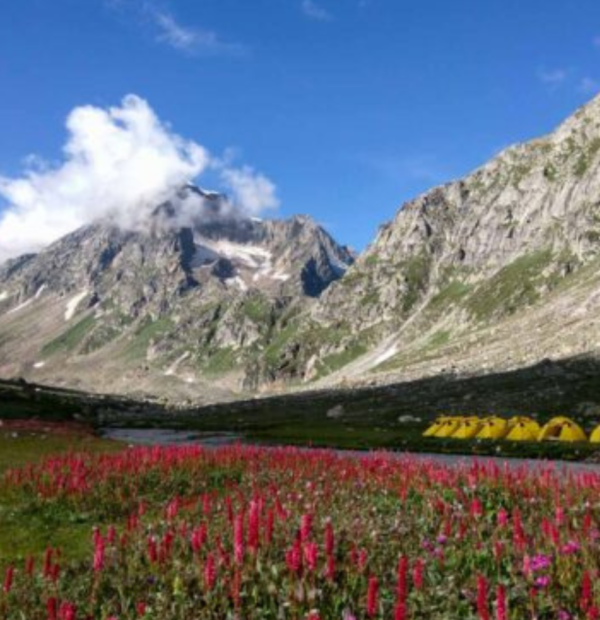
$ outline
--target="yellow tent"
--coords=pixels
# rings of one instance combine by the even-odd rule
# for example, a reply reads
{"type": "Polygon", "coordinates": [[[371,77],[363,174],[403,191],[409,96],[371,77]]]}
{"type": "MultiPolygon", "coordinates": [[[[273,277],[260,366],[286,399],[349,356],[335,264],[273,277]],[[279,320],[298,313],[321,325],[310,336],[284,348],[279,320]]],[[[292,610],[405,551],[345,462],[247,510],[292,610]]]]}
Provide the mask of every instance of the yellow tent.
{"type": "Polygon", "coordinates": [[[600,443],[600,425],[594,429],[590,435],[589,441],[592,443],[600,443]]]}
{"type": "Polygon", "coordinates": [[[476,417],[468,417],[463,419],[462,423],[460,425],[452,435],[452,438],[463,439],[467,439],[474,438],[479,432],[482,426],[482,420],[476,417]]]}
{"type": "Polygon", "coordinates": [[[587,437],[585,433],[578,424],[568,418],[562,416],[551,419],[541,430],[538,436],[539,441],[550,440],[554,440],[570,442],[586,441],[587,437]]]}
{"type": "Polygon", "coordinates": [[[477,436],[478,439],[502,439],[509,431],[508,422],[502,418],[492,416],[482,420],[481,428],[477,436]]]}
{"type": "Polygon", "coordinates": [[[426,437],[430,436],[434,436],[436,433],[449,418],[446,416],[441,416],[436,419],[434,423],[427,428],[423,434],[426,437]]]}
{"type": "Polygon", "coordinates": [[[451,437],[461,424],[464,418],[460,417],[448,417],[445,421],[435,433],[434,437],[440,438],[451,437]]]}
{"type": "Polygon", "coordinates": [[[516,441],[533,441],[537,440],[540,430],[539,424],[530,418],[524,417],[512,417],[508,423],[509,431],[506,437],[507,440],[516,441]]]}

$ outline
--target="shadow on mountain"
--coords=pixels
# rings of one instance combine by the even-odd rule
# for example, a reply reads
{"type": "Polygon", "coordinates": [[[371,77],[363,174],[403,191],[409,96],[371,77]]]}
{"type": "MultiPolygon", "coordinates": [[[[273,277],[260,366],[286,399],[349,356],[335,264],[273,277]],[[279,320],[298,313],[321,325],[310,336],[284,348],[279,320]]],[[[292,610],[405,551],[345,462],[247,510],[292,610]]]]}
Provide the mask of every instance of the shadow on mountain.
{"type": "Polygon", "coordinates": [[[546,360],[527,368],[464,378],[447,374],[383,386],[305,392],[219,404],[193,409],[170,410],[158,404],[113,396],[87,394],[75,391],[30,384],[22,380],[0,381],[0,417],[37,416],[57,418],[81,415],[100,423],[107,423],[159,421],[165,423],[165,416],[174,424],[188,423],[212,430],[242,430],[259,426],[306,424],[325,418],[332,424],[353,424],[361,426],[395,422],[403,416],[411,416],[425,421],[440,414],[471,415],[537,415],[542,418],[560,414],[567,414],[582,419],[600,419],[600,360],[588,356],[557,361],[546,360]]]}

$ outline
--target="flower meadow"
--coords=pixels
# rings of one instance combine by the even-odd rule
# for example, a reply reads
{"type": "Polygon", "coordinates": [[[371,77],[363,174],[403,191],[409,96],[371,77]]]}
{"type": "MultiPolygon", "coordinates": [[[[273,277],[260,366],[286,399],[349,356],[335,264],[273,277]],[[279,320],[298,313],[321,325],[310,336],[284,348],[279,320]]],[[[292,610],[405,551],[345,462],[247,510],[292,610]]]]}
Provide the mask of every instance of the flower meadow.
{"type": "Polygon", "coordinates": [[[49,548],[41,555],[4,565],[0,593],[1,620],[54,620],[339,619],[558,619],[600,619],[600,473],[566,473],[547,467],[517,469],[486,461],[450,466],[413,457],[379,453],[361,457],[320,450],[231,446],[215,449],[198,447],[136,448],[112,454],[86,454],[62,456],[6,473],[2,489],[16,502],[27,502],[32,511],[54,510],[66,515],[93,514],[99,524],[89,532],[89,556],[82,560],[68,559],[64,549],[49,548]]]}

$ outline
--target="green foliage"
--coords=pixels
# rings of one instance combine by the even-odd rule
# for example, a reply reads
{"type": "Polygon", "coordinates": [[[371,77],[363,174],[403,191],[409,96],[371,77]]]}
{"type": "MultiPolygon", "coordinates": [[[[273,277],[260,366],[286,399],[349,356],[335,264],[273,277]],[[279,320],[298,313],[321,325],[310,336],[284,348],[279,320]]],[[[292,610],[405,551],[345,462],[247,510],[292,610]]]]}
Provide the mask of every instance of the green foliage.
{"type": "Polygon", "coordinates": [[[362,272],[356,267],[350,268],[338,282],[342,285],[352,287],[363,281],[367,276],[366,272],[362,272]]]}
{"type": "Polygon", "coordinates": [[[132,340],[126,347],[125,354],[128,359],[134,360],[146,357],[147,351],[150,344],[173,328],[173,323],[171,319],[165,317],[155,320],[146,320],[141,325],[134,333],[132,340]]]}
{"type": "Polygon", "coordinates": [[[296,321],[290,321],[284,328],[277,331],[273,339],[269,344],[264,352],[264,358],[268,366],[272,366],[276,365],[287,345],[297,337],[299,330],[299,323],[296,321]]]}
{"type": "Polygon", "coordinates": [[[360,301],[360,305],[363,306],[375,305],[379,302],[380,298],[379,292],[377,289],[373,289],[361,297],[360,301]]]}
{"type": "Polygon", "coordinates": [[[523,308],[536,302],[539,298],[539,286],[543,280],[543,271],[552,265],[552,254],[550,250],[543,250],[520,257],[502,269],[489,279],[476,288],[473,294],[466,300],[466,308],[479,320],[485,320],[497,315],[511,314],[523,308]]]}
{"type": "Polygon", "coordinates": [[[576,176],[581,177],[585,174],[596,155],[600,149],[600,138],[594,138],[584,149],[579,155],[573,170],[576,176]]]}
{"type": "Polygon", "coordinates": [[[431,262],[430,256],[426,253],[422,253],[413,257],[406,261],[401,267],[403,272],[406,288],[402,301],[402,309],[404,313],[408,313],[418,301],[425,290],[427,284],[431,262]]]}
{"type": "Polygon", "coordinates": [[[41,352],[42,356],[47,357],[62,352],[69,352],[75,350],[94,326],[96,321],[92,314],[81,320],[59,336],[45,345],[41,352]]]}
{"type": "Polygon", "coordinates": [[[432,298],[427,307],[427,312],[433,312],[436,316],[442,313],[449,305],[453,305],[459,303],[471,290],[471,286],[459,280],[454,280],[442,289],[432,298]]]}
{"type": "Polygon", "coordinates": [[[267,299],[258,295],[244,301],[242,308],[243,313],[249,318],[256,323],[262,323],[268,320],[271,312],[271,305],[267,299]]]}
{"type": "Polygon", "coordinates": [[[204,369],[207,374],[217,375],[226,373],[236,368],[238,364],[238,360],[236,352],[232,347],[227,347],[225,348],[217,349],[209,355],[204,365],[204,369]]]}
{"type": "Polygon", "coordinates": [[[114,326],[109,324],[97,326],[93,331],[82,347],[82,353],[90,353],[100,349],[110,342],[116,339],[121,334],[121,330],[114,326]]]}
{"type": "Polygon", "coordinates": [[[437,348],[443,346],[449,342],[451,336],[451,332],[447,330],[439,330],[430,336],[427,342],[427,348],[437,348]]]}
{"type": "Polygon", "coordinates": [[[544,177],[548,180],[551,181],[555,181],[558,175],[558,172],[556,168],[553,163],[547,163],[543,170],[544,177]]]}
{"type": "Polygon", "coordinates": [[[320,378],[341,369],[345,366],[366,353],[368,349],[365,342],[361,340],[360,334],[348,344],[342,351],[328,355],[321,360],[317,377],[320,378]]]}
{"type": "Polygon", "coordinates": [[[364,263],[368,266],[374,266],[380,262],[380,258],[375,254],[372,254],[365,259],[364,263]]]}

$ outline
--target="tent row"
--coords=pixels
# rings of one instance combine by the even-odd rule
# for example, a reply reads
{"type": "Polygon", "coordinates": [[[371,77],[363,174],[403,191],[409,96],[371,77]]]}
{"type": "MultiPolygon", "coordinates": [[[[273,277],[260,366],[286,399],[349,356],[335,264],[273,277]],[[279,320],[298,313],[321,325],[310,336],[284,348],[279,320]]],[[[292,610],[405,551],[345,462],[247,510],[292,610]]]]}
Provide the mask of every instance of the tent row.
{"type": "Polygon", "coordinates": [[[578,442],[589,441],[593,443],[600,443],[600,426],[595,428],[588,439],[587,435],[577,423],[566,417],[555,417],[541,427],[535,420],[527,417],[517,416],[507,419],[494,416],[482,418],[474,416],[465,417],[459,416],[442,416],[422,434],[427,437],[466,439],[489,439],[496,440],[503,439],[513,441],[538,441],[553,440],[569,442],[578,442]]]}

